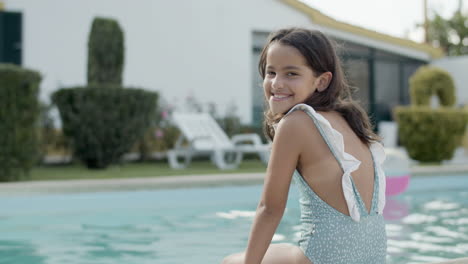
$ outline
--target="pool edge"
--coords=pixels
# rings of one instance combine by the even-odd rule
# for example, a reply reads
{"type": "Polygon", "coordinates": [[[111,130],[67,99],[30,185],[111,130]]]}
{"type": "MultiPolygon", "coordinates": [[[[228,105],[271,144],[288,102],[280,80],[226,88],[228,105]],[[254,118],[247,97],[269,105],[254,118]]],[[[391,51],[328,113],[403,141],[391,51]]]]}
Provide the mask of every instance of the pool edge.
{"type": "Polygon", "coordinates": [[[466,258],[462,258],[454,259],[446,261],[440,262],[436,262],[426,263],[429,264],[467,264],[468,262],[468,257],[466,258]]]}
{"type": "Polygon", "coordinates": [[[111,179],[94,179],[62,180],[33,181],[11,182],[0,183],[0,196],[5,195],[36,193],[67,192],[83,192],[106,191],[129,190],[158,189],[173,188],[196,187],[203,187],[225,185],[259,184],[263,182],[264,173],[243,173],[241,174],[220,174],[177,176],[168,176],[137,178],[111,179]]]}
{"type": "MultiPolygon", "coordinates": [[[[164,176],[137,178],[99,179],[56,180],[32,181],[10,182],[0,182],[0,196],[7,195],[35,193],[66,192],[84,192],[105,191],[128,190],[156,189],[167,188],[204,187],[224,185],[262,184],[265,172],[260,173],[247,173],[227,174],[223,173],[215,174],[172,176],[164,176]]],[[[411,173],[412,177],[433,176],[443,174],[468,174],[468,165],[435,165],[433,166],[415,166],[411,167],[411,173]]]]}

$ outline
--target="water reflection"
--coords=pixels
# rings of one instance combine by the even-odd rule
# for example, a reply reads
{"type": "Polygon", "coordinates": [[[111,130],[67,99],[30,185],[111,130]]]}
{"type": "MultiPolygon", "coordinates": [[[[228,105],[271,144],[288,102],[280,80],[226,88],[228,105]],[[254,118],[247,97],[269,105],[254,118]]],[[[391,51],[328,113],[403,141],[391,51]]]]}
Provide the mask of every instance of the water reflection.
{"type": "Polygon", "coordinates": [[[39,255],[34,245],[30,243],[19,241],[0,240],[0,264],[15,263],[23,263],[46,264],[46,257],[39,255]]]}
{"type": "Polygon", "coordinates": [[[405,217],[409,214],[409,206],[407,202],[403,200],[399,200],[393,197],[387,197],[387,199],[385,207],[383,213],[385,220],[390,221],[397,220],[401,219],[405,217]]]}

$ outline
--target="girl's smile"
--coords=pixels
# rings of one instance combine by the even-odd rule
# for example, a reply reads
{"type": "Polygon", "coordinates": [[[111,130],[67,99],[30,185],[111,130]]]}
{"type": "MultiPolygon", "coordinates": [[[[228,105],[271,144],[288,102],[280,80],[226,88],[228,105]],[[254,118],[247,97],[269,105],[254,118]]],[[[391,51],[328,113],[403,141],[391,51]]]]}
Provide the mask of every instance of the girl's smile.
{"type": "Polygon", "coordinates": [[[277,94],[272,94],[272,96],[271,96],[273,101],[284,101],[291,98],[292,96],[290,94],[286,94],[276,93],[277,94]]]}

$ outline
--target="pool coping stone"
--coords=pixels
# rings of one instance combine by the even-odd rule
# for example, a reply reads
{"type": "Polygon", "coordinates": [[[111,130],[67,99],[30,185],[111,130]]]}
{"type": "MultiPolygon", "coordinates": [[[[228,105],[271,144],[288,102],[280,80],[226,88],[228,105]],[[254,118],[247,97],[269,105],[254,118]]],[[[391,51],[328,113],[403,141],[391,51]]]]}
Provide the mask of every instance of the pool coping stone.
{"type": "MultiPolygon", "coordinates": [[[[96,179],[56,180],[32,181],[8,182],[0,183],[0,196],[7,195],[35,193],[66,192],[84,192],[103,191],[156,189],[175,188],[206,187],[223,185],[262,184],[265,173],[222,173],[216,174],[194,175],[172,176],[165,176],[134,178],[96,179]]],[[[468,175],[468,165],[459,164],[453,165],[413,166],[410,173],[414,177],[439,175],[444,173],[453,174],[468,175]]]]}

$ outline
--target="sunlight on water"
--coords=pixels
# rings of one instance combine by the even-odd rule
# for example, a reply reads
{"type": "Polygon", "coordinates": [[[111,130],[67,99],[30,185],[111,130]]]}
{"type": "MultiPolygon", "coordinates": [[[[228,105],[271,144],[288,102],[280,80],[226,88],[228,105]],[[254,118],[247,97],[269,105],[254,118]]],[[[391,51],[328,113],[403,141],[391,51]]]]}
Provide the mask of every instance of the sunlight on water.
{"type": "Polygon", "coordinates": [[[405,224],[420,224],[436,222],[438,220],[436,216],[431,215],[419,214],[411,214],[403,219],[402,222],[405,224]]]}
{"type": "Polygon", "coordinates": [[[230,219],[234,219],[242,217],[251,218],[253,218],[255,215],[255,211],[246,211],[232,210],[228,212],[220,212],[216,213],[217,216],[223,218],[230,219]]]}

